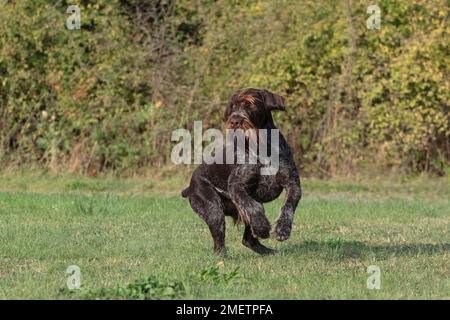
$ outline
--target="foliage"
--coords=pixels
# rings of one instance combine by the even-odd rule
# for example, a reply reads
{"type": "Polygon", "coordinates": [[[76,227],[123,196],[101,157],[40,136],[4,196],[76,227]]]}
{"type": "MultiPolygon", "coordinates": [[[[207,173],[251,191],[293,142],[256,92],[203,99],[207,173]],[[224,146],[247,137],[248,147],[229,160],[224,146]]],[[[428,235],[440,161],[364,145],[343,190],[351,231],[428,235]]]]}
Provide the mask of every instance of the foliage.
{"type": "Polygon", "coordinates": [[[229,284],[234,280],[240,277],[238,271],[238,267],[229,272],[221,271],[219,266],[208,266],[193,274],[186,283],[176,280],[160,280],[157,276],[153,275],[137,280],[125,286],[119,284],[114,288],[91,288],[81,287],[80,289],[70,290],[66,288],[60,288],[59,293],[65,295],[72,295],[75,297],[86,299],[135,299],[139,300],[160,299],[172,299],[184,297],[191,288],[201,286],[206,284],[211,285],[229,284]]]}
{"type": "Polygon", "coordinates": [[[108,288],[92,289],[86,289],[82,288],[80,292],[72,291],[68,291],[65,289],[61,290],[62,294],[73,293],[80,295],[85,299],[134,299],[138,300],[171,299],[183,296],[185,292],[185,289],[183,283],[178,281],[164,281],[160,280],[154,276],[150,276],[131,283],[126,286],[121,286],[119,285],[113,289],[108,288]]]}
{"type": "Polygon", "coordinates": [[[0,119],[0,161],[10,164],[38,163],[53,170],[68,170],[92,175],[110,170],[134,173],[145,167],[165,164],[170,161],[170,137],[172,130],[182,127],[191,128],[194,120],[202,119],[205,127],[220,127],[224,103],[234,90],[244,87],[262,87],[286,96],[288,104],[288,112],[275,114],[276,122],[286,135],[303,170],[317,174],[330,175],[372,168],[395,168],[405,171],[423,171],[444,174],[450,164],[450,141],[449,12],[448,1],[379,1],[382,15],[380,31],[366,28],[367,2],[358,0],[316,2],[283,0],[221,1],[160,0],[156,1],[124,0],[80,1],[82,30],[65,29],[67,1],[56,2],[23,0],[7,1],[0,5],[0,119]]]}
{"type": "Polygon", "coordinates": [[[219,267],[220,266],[211,266],[205,268],[201,270],[197,276],[200,282],[217,284],[220,283],[224,283],[228,284],[240,276],[238,271],[238,267],[233,270],[229,272],[222,272],[219,267]]]}

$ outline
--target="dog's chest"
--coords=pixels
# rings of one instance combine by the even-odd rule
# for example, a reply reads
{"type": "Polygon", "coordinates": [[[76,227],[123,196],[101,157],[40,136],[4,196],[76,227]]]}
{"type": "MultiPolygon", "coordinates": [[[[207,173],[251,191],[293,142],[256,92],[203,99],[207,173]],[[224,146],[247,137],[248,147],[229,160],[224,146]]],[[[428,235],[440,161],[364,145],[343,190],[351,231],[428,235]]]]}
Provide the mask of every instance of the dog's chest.
{"type": "Polygon", "coordinates": [[[283,189],[281,185],[277,182],[276,175],[261,175],[258,182],[255,186],[253,193],[255,200],[262,202],[268,202],[273,200],[277,198],[281,193],[283,189]]]}

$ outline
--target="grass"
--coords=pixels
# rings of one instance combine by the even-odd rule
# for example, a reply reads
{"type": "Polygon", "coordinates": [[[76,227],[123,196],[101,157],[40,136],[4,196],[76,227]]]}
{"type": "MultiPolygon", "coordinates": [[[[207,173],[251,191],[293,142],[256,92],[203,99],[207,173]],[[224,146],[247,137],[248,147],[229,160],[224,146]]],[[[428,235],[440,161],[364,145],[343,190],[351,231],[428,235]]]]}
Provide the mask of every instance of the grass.
{"type": "MultiPolygon", "coordinates": [[[[186,200],[177,195],[187,181],[185,175],[144,179],[92,178],[65,176],[3,174],[0,178],[0,299],[180,298],[200,299],[450,299],[450,183],[449,179],[375,180],[367,182],[303,180],[304,196],[297,211],[291,239],[283,244],[270,239],[263,242],[279,251],[275,256],[258,256],[240,244],[243,231],[227,220],[227,236],[228,256],[218,257],[212,253],[212,242],[207,227],[191,210],[186,200]],[[71,265],[80,266],[82,289],[70,291],[66,287],[66,268],[71,265]],[[367,269],[372,264],[381,269],[381,288],[377,290],[366,289],[367,269]]],[[[282,197],[266,206],[267,215],[274,222],[282,204],[282,197]]]]}

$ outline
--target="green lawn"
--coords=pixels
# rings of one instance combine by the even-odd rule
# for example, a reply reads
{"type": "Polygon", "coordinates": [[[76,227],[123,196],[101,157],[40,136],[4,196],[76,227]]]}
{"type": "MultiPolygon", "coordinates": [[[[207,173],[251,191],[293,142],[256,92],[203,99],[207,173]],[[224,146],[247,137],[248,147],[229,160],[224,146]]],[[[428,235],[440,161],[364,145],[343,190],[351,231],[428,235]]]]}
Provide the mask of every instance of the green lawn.
{"type": "MultiPolygon", "coordinates": [[[[0,299],[55,299],[108,297],[127,298],[113,292],[118,286],[123,287],[140,279],[152,276],[165,293],[155,293],[154,297],[168,297],[198,299],[450,299],[450,183],[448,178],[434,179],[423,178],[406,181],[351,182],[303,180],[304,196],[297,211],[291,239],[281,244],[269,238],[264,243],[279,250],[274,256],[259,256],[240,245],[243,227],[234,227],[231,220],[227,220],[227,257],[217,257],[212,252],[212,241],[206,225],[193,213],[186,200],[177,195],[186,183],[184,178],[165,177],[142,179],[55,177],[37,174],[32,176],[20,175],[4,175],[0,177],[0,299]],[[80,266],[82,289],[71,292],[66,289],[66,268],[71,265],[80,266]],[[369,290],[366,286],[368,265],[377,265],[381,271],[381,289],[369,290]],[[182,283],[183,291],[167,289],[172,281],[182,283]],[[105,295],[101,288],[110,288],[112,293],[105,295]]],[[[266,210],[271,222],[275,220],[282,203],[280,199],[267,205],[266,210]]]]}

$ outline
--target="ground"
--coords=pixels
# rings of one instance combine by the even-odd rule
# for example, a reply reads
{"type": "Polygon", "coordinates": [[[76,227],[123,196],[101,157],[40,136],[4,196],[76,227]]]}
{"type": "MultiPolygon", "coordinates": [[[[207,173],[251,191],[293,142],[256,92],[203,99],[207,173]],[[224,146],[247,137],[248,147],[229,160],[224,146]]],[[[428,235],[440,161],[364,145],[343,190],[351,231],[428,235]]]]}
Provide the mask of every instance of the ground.
{"type": "MultiPolygon", "coordinates": [[[[185,176],[138,178],[85,178],[73,176],[53,176],[49,174],[2,174],[0,178],[0,299],[46,299],[123,298],[258,299],[450,299],[450,182],[449,178],[380,179],[354,182],[335,180],[323,181],[303,178],[304,195],[297,210],[291,238],[283,244],[271,239],[263,242],[279,251],[274,256],[259,256],[241,245],[243,228],[227,220],[228,256],[215,256],[212,251],[212,241],[207,227],[192,211],[187,201],[179,196],[179,191],[186,185],[185,176]],[[154,281],[150,285],[164,288],[143,296],[115,290],[149,277],[154,281]],[[82,289],[70,291],[66,286],[66,269],[71,265],[80,266],[82,289]],[[367,288],[367,268],[371,265],[379,266],[382,286],[377,290],[367,288]],[[173,282],[181,284],[182,290],[174,289],[173,282]]],[[[273,224],[283,203],[281,198],[265,206],[267,214],[273,224]]]]}

